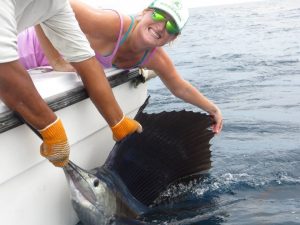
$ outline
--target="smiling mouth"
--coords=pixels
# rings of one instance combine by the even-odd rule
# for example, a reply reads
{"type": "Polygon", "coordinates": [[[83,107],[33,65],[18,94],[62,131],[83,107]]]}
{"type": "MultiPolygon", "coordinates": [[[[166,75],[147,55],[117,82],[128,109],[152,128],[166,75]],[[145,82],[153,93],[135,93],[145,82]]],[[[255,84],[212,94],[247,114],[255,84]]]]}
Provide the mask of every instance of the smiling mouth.
{"type": "Polygon", "coordinates": [[[162,36],[151,28],[148,28],[149,33],[155,38],[158,39],[162,38],[160,37],[162,36]]]}

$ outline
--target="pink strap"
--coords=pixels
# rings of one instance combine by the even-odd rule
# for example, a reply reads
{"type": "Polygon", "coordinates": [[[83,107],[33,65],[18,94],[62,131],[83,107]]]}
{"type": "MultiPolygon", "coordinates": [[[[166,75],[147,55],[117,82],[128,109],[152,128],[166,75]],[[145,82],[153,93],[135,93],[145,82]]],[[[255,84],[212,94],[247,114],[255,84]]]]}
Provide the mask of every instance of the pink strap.
{"type": "Polygon", "coordinates": [[[118,12],[119,11],[113,10],[119,15],[120,19],[121,26],[118,38],[115,49],[114,50],[112,54],[110,55],[113,56],[116,54],[116,53],[119,47],[120,42],[122,37],[123,29],[123,24],[124,24],[122,15],[118,12]]]}
{"type": "Polygon", "coordinates": [[[116,10],[112,10],[114,11],[119,15],[120,19],[120,29],[118,38],[117,42],[113,51],[110,55],[104,56],[103,56],[97,52],[95,52],[95,55],[98,61],[106,68],[111,68],[112,66],[112,61],[117,52],[118,49],[121,41],[123,30],[123,24],[124,24],[122,15],[117,11],[116,10]]]}

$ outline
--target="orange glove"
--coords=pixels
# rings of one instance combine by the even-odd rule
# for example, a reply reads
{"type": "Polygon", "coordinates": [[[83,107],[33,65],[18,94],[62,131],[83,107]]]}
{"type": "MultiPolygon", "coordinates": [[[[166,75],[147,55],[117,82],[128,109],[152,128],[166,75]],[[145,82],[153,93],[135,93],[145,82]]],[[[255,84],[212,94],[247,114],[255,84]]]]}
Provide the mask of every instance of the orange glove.
{"type": "Polygon", "coordinates": [[[113,139],[117,141],[119,141],[126,137],[127,136],[135,132],[141,133],[142,132],[142,128],[141,124],[136,121],[125,116],[123,116],[123,118],[117,124],[112,127],[111,128],[111,129],[113,133],[113,139]]]}
{"type": "Polygon", "coordinates": [[[42,130],[39,130],[40,133],[43,139],[43,142],[40,148],[40,152],[42,156],[46,157],[50,162],[54,164],[54,166],[61,167],[62,167],[66,166],[69,160],[70,149],[65,131],[62,123],[60,119],[58,117],[57,120],[42,130]]]}

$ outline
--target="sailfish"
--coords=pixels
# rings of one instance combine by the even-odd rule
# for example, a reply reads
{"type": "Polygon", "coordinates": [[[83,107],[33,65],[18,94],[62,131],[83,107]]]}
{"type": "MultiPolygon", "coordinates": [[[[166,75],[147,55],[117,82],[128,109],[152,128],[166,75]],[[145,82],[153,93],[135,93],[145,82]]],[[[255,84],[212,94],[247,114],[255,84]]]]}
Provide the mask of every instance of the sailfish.
{"type": "Polygon", "coordinates": [[[81,168],[71,161],[64,169],[65,174],[70,188],[71,199],[73,207],[82,223],[89,225],[120,224],[144,224],[142,220],[139,223],[139,218],[148,213],[155,207],[155,201],[159,198],[160,194],[167,190],[170,186],[183,179],[188,179],[207,172],[211,167],[211,145],[210,141],[214,135],[210,128],[211,124],[211,120],[208,115],[199,112],[185,111],[186,110],[155,113],[150,114],[143,112],[147,102],[140,108],[135,118],[138,121],[143,125],[143,132],[133,134],[121,141],[116,143],[104,164],[89,171],[81,168]]]}

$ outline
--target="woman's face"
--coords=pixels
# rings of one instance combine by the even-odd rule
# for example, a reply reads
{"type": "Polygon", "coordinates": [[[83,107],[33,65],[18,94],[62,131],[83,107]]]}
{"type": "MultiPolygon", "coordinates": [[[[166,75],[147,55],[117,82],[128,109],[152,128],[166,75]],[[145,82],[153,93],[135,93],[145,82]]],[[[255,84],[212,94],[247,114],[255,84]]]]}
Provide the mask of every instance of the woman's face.
{"type": "Polygon", "coordinates": [[[171,34],[168,33],[166,29],[166,22],[173,19],[170,16],[166,14],[166,20],[164,21],[154,21],[152,17],[153,11],[155,10],[149,9],[143,11],[143,14],[142,14],[138,24],[139,28],[139,33],[145,43],[152,47],[155,47],[162,46],[173,40],[177,37],[177,35],[171,34]]]}

